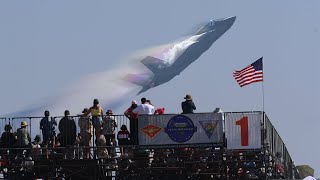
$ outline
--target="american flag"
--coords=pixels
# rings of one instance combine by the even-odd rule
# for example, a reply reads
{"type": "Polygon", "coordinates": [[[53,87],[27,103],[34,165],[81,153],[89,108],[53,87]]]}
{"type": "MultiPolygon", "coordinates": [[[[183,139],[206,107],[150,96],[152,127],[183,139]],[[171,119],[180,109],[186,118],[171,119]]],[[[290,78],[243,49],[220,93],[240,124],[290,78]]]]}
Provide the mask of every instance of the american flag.
{"type": "Polygon", "coordinates": [[[233,72],[233,76],[240,86],[241,87],[248,85],[252,83],[258,82],[262,82],[263,80],[263,57],[262,57],[256,61],[245,68],[239,71],[235,71],[233,72]]]}

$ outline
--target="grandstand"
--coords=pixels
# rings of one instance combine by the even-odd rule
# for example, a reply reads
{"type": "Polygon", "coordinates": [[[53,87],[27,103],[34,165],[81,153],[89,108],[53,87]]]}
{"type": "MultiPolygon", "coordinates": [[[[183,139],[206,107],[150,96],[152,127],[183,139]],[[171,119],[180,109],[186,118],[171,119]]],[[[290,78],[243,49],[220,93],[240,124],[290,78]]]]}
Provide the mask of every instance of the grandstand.
{"type": "MultiPolygon", "coordinates": [[[[138,127],[139,144],[131,144],[120,146],[115,143],[109,146],[100,147],[95,144],[95,133],[93,132],[91,143],[89,147],[84,147],[76,143],[71,146],[62,147],[56,146],[42,146],[40,154],[32,154],[33,150],[29,148],[13,147],[5,148],[1,146],[0,170],[4,179],[175,179],[285,179],[300,179],[299,174],[282,139],[264,112],[258,111],[245,112],[205,113],[183,114],[146,115],[139,116],[138,127]],[[108,149],[108,155],[102,157],[97,154],[98,147],[108,149]],[[90,149],[90,158],[84,158],[84,149],[90,149]]],[[[41,117],[11,117],[1,119],[0,127],[3,132],[5,124],[11,124],[13,133],[19,127],[22,121],[27,121],[29,125],[27,128],[32,138],[37,134],[41,134],[40,130],[33,128],[38,127],[41,117]]],[[[115,133],[119,132],[122,125],[130,126],[129,119],[121,115],[113,115],[116,121],[115,133]]],[[[79,116],[71,116],[78,125],[79,116]]],[[[59,124],[61,117],[52,117],[59,124]]],[[[79,132],[79,126],[76,131],[79,132]]]]}

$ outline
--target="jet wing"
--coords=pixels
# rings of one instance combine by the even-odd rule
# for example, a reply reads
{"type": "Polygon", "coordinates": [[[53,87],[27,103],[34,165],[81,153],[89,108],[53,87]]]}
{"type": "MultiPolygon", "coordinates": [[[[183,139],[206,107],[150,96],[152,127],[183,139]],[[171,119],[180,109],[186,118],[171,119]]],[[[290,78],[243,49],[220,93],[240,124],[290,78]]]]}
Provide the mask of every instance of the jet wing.
{"type": "Polygon", "coordinates": [[[151,80],[152,76],[147,74],[127,74],[124,78],[126,81],[140,86],[144,86],[148,84],[151,80]]]}
{"type": "Polygon", "coordinates": [[[155,74],[159,73],[160,70],[165,67],[164,61],[160,59],[154,57],[148,56],[142,60],[141,59],[141,63],[142,63],[155,74]]]}

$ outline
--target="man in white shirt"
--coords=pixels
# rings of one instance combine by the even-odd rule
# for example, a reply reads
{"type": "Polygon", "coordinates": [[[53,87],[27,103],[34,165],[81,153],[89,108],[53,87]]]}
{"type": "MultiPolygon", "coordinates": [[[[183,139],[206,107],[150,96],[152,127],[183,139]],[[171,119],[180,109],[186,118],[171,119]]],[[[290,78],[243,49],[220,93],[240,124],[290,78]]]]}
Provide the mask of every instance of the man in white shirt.
{"type": "Polygon", "coordinates": [[[150,105],[152,104],[147,103],[147,102],[146,98],[141,98],[141,102],[142,104],[138,106],[134,109],[131,111],[134,113],[141,115],[145,114],[150,115],[152,115],[154,110],[154,106],[150,105]]]}

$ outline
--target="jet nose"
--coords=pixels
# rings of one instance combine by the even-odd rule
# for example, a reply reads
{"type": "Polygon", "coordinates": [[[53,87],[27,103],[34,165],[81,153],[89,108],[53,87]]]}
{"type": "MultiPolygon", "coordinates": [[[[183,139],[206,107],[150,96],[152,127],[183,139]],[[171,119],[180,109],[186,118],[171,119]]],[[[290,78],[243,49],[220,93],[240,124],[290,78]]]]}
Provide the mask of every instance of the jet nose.
{"type": "Polygon", "coordinates": [[[226,18],[225,20],[230,26],[233,25],[234,21],[235,23],[236,17],[237,16],[233,16],[233,17],[226,18]]]}

